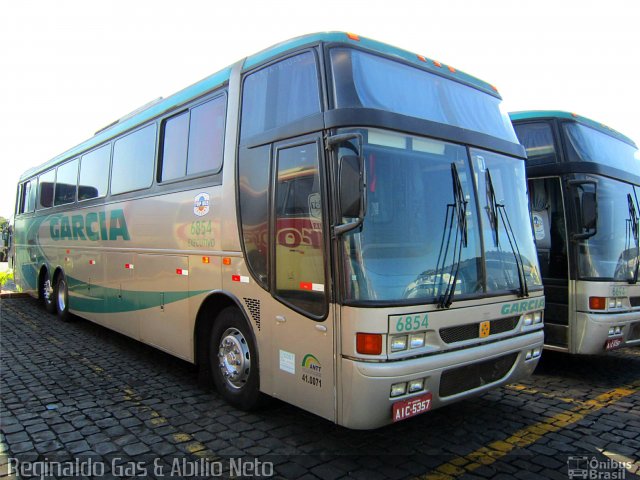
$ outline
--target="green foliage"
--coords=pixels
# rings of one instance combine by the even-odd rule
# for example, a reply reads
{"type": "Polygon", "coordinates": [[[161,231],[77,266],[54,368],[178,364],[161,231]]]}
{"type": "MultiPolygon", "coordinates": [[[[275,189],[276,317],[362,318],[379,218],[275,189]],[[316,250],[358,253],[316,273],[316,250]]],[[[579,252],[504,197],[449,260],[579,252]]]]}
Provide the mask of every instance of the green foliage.
{"type": "Polygon", "coordinates": [[[0,272],[0,287],[4,286],[7,282],[14,279],[14,275],[13,270],[9,270],[5,272],[0,272]]]}

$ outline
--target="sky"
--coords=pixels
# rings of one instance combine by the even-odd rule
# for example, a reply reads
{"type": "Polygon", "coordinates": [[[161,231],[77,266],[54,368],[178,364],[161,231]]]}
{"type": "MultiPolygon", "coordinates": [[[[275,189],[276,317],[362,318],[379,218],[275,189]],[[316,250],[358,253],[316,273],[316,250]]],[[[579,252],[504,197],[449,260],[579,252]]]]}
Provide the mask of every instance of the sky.
{"type": "Polygon", "coordinates": [[[640,143],[640,3],[636,0],[540,0],[532,1],[494,0],[321,0],[239,0],[229,2],[197,0],[23,0],[2,2],[0,13],[0,217],[13,215],[16,184],[21,174],[93,136],[95,131],[159,96],[166,97],[248,55],[289,38],[320,31],[351,31],[446,63],[497,86],[509,111],[532,109],[557,109],[578,113],[606,124],[640,143]]]}

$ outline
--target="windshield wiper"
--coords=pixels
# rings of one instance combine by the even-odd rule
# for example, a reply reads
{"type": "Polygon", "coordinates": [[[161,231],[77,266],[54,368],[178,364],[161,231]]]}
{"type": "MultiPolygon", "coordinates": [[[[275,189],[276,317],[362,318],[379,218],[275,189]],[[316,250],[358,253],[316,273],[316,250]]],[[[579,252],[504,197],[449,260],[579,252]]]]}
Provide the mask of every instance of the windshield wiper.
{"type": "Polygon", "coordinates": [[[638,280],[640,265],[640,226],[639,228],[640,219],[638,218],[634,200],[631,194],[627,194],[629,214],[629,226],[627,232],[627,239],[631,234],[635,240],[636,250],[636,256],[635,267],[632,279],[628,280],[630,284],[636,284],[638,280]]]}
{"type": "Polygon", "coordinates": [[[468,242],[468,232],[466,215],[467,203],[462,186],[459,174],[455,163],[451,163],[452,183],[452,187],[454,203],[448,204],[445,216],[445,224],[438,259],[437,261],[434,282],[440,278],[438,290],[438,308],[449,308],[452,304],[458,277],[462,252],[462,248],[467,246],[468,242]],[[451,265],[444,294],[442,294],[442,286],[444,279],[444,270],[451,242],[454,221],[458,222],[455,232],[451,265]],[[442,266],[439,265],[442,258],[442,266]]]}
{"type": "Polygon", "coordinates": [[[528,297],[529,295],[524,266],[524,262],[521,256],[515,234],[513,230],[504,204],[499,204],[496,198],[495,191],[489,168],[486,169],[485,179],[487,191],[489,215],[492,228],[494,232],[495,247],[499,247],[499,218],[502,220],[510,247],[514,256],[518,273],[518,277],[520,288],[520,297],[528,297]]]}

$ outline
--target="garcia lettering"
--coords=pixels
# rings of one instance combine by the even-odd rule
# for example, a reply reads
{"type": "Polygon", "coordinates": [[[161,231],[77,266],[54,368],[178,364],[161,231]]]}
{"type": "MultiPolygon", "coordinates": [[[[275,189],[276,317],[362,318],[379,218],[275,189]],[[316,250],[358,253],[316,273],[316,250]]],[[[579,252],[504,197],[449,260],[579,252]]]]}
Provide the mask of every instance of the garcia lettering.
{"type": "Polygon", "coordinates": [[[72,216],[58,215],[52,216],[49,222],[50,233],[50,237],[53,241],[70,240],[83,241],[87,240],[92,241],[114,241],[120,239],[129,241],[130,237],[123,209],[115,209],[107,212],[91,212],[84,215],[70,215],[72,216]]]}

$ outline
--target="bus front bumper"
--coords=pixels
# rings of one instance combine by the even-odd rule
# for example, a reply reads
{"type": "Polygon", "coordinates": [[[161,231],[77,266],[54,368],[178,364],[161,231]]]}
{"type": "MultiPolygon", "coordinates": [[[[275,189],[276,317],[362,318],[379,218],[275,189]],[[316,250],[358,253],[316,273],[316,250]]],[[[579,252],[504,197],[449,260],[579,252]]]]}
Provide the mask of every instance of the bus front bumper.
{"type": "Polygon", "coordinates": [[[493,388],[531,375],[541,357],[527,358],[527,353],[537,348],[542,349],[543,341],[543,331],[539,330],[524,335],[454,351],[440,353],[418,358],[380,363],[372,363],[342,358],[342,375],[343,381],[338,423],[351,429],[366,429],[377,428],[393,422],[392,414],[394,403],[431,393],[430,410],[479,394],[493,388]],[[408,395],[391,398],[391,386],[395,384],[424,378],[424,390],[408,395]]]}
{"type": "Polygon", "coordinates": [[[579,354],[600,354],[613,349],[640,344],[640,311],[603,314],[597,314],[581,312],[577,312],[576,319],[576,328],[572,338],[573,342],[571,352],[579,354]],[[621,333],[609,335],[609,330],[620,326],[621,333]]]}

